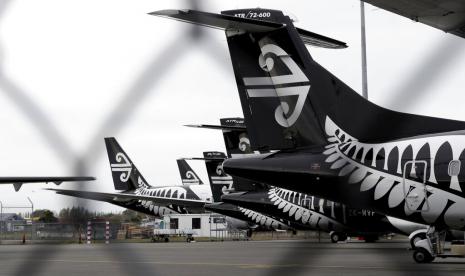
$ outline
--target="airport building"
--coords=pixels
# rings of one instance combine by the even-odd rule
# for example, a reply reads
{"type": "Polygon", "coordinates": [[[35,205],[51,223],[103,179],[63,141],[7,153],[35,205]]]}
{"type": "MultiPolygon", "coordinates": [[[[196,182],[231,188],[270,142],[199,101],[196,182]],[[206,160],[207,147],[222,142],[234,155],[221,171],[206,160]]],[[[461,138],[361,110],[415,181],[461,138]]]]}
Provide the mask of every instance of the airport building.
{"type": "Polygon", "coordinates": [[[169,233],[175,235],[191,235],[194,237],[210,237],[214,238],[219,237],[226,237],[229,235],[228,224],[224,216],[210,213],[204,213],[202,214],[173,214],[164,216],[162,221],[160,224],[160,230],[168,230],[169,233]]]}

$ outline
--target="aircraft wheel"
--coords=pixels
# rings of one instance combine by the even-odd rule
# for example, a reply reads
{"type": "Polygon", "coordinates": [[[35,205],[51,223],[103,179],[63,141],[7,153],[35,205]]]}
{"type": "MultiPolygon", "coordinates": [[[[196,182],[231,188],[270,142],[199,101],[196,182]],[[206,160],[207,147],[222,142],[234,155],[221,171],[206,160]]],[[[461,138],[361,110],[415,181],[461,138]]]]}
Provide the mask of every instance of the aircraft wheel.
{"type": "Polygon", "coordinates": [[[415,246],[416,242],[420,241],[421,240],[426,239],[426,233],[419,233],[417,234],[411,238],[410,242],[412,250],[413,249],[417,248],[415,246]]]}
{"type": "Polygon", "coordinates": [[[331,234],[330,237],[332,243],[336,243],[341,240],[340,233],[335,232],[331,234]]]}
{"type": "Polygon", "coordinates": [[[434,258],[428,251],[423,248],[416,248],[413,254],[413,259],[418,263],[429,263],[433,261],[434,259],[434,258]]]}

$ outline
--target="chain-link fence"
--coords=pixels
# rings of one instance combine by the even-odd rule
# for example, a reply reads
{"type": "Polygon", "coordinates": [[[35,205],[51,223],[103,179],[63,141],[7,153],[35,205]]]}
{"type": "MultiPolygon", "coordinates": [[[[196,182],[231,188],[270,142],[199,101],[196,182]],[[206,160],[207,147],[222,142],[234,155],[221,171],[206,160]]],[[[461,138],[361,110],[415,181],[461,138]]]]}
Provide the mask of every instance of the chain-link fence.
{"type": "MultiPolygon", "coordinates": [[[[24,223],[24,221],[13,221],[9,222],[0,222],[0,240],[2,244],[17,243],[24,241],[28,243],[33,242],[62,242],[81,243],[87,240],[87,225],[64,223],[42,223],[38,222],[30,223],[24,223]]],[[[91,229],[90,240],[99,242],[106,240],[107,231],[106,226],[106,222],[91,222],[91,229]]],[[[117,235],[122,232],[127,233],[122,228],[120,223],[109,224],[109,239],[112,240],[117,239],[120,235],[117,235]]],[[[123,235],[123,239],[129,236],[123,235]]]]}
{"type": "MultiPolygon", "coordinates": [[[[4,50],[4,45],[0,43],[0,90],[8,100],[30,124],[30,128],[43,137],[47,150],[41,151],[34,156],[42,156],[51,152],[56,155],[60,165],[74,174],[85,175],[95,172],[97,161],[103,154],[103,136],[128,133],[139,136],[133,139],[141,139],[140,130],[149,127],[156,133],[163,117],[174,116],[167,107],[157,114],[148,113],[155,118],[136,131],[128,124],[135,113],[154,109],[149,105],[143,105],[155,92],[155,88],[163,86],[163,81],[169,80],[173,86],[188,81],[195,88],[196,82],[209,82],[208,86],[218,86],[212,79],[216,77],[215,72],[220,71],[232,74],[227,58],[227,52],[209,39],[211,34],[198,27],[190,27],[171,35],[173,40],[158,39],[165,45],[142,65],[138,74],[134,74],[133,81],[121,85],[127,88],[115,98],[112,93],[108,97],[113,107],[104,99],[87,95],[89,107],[98,99],[103,102],[100,109],[102,123],[90,134],[86,144],[77,151],[68,135],[69,126],[58,126],[53,118],[46,112],[50,106],[45,102],[36,100],[34,95],[41,94],[29,83],[23,83],[9,76],[5,71],[7,56],[4,50]],[[172,76],[174,67],[185,68],[187,63],[198,62],[200,60],[186,60],[191,52],[201,49],[203,67],[212,66],[207,76],[197,76],[184,82],[182,75],[172,76]]],[[[419,62],[411,62],[410,73],[392,81],[392,87],[385,87],[385,91],[392,90],[390,94],[371,94],[375,100],[390,108],[419,110],[427,114],[427,110],[417,108],[426,102],[421,100],[423,90],[429,87],[438,87],[437,81],[447,69],[463,52],[463,46],[450,39],[445,39],[433,44],[419,62]]],[[[87,225],[26,223],[2,223],[0,237],[3,242],[9,240],[20,241],[24,238],[28,240],[66,240],[75,241],[87,233],[87,225]]],[[[34,262],[34,266],[27,265],[39,256],[43,259],[53,259],[60,255],[61,249],[50,250],[42,247],[31,247],[24,255],[24,262],[15,269],[13,275],[42,275],[47,269],[47,262],[34,262]]],[[[272,271],[272,275],[281,275],[287,272],[283,267],[291,263],[301,262],[307,264],[292,271],[296,275],[311,272],[309,267],[320,259],[310,259],[303,255],[296,255],[294,248],[285,248],[281,250],[282,258],[275,263],[284,265],[272,271]]],[[[119,251],[104,249],[107,256],[123,263],[130,257],[139,260],[143,259],[140,253],[128,246],[119,251]]],[[[210,103],[201,107],[211,112],[211,107],[230,101],[234,96],[239,110],[239,103],[233,90],[228,96],[218,91],[218,95],[228,100],[222,101],[215,101],[213,92],[207,95],[195,94],[210,103]]],[[[182,112],[193,112],[198,110],[185,108],[190,104],[180,102],[176,96],[162,104],[189,119],[189,115],[182,112]]],[[[374,83],[383,81],[387,69],[385,63],[371,67],[369,74],[374,83]]],[[[199,1],[186,1],[176,4],[185,8],[209,10],[211,2],[199,1]]],[[[315,2],[290,2],[294,8],[293,13],[301,13],[302,18],[315,2]]],[[[137,262],[138,272],[150,274],[157,274],[156,266],[149,263],[137,262]]],[[[0,2],[0,20],[5,20],[8,15],[8,7],[19,1],[4,0],[0,2]]],[[[370,44],[368,61],[377,64],[372,58],[386,55],[385,49],[374,49],[370,44]]],[[[165,143],[179,132],[172,135],[163,132],[156,137],[161,141],[153,141],[151,136],[144,143],[165,143]]],[[[91,208],[91,202],[69,198],[60,203],[69,206],[73,204],[91,208]]],[[[105,224],[95,224],[95,240],[102,240],[105,235],[105,224]]],[[[122,225],[111,225],[111,239],[121,236],[122,225]]],[[[339,22],[337,30],[332,32],[344,36],[349,22],[339,22]]],[[[134,275],[134,268],[121,264],[121,271],[127,275],[134,275]]],[[[319,258],[332,255],[331,250],[318,249],[319,258]]],[[[370,251],[381,258],[389,258],[382,249],[370,251]]],[[[340,56],[344,67],[356,60],[340,56]]],[[[234,89],[232,75],[229,80],[233,85],[224,87],[220,85],[221,90],[234,89]]],[[[329,61],[329,54],[320,52],[324,63],[329,61]]],[[[359,78],[359,74],[352,74],[342,76],[348,79],[359,78]]],[[[68,86],[80,81],[79,76],[74,76],[68,86]]],[[[195,74],[195,66],[183,74],[195,74]]],[[[172,2],[164,2],[164,7],[172,8],[172,2]]],[[[86,15],[81,14],[81,24],[85,24],[86,15]]],[[[327,22],[318,23],[323,30],[327,26],[327,22]]],[[[73,11],[62,7],[62,14],[73,11]]],[[[407,275],[409,272],[395,271],[400,275],[407,275]]],[[[22,18],[28,24],[35,24],[26,18],[22,18]]],[[[77,50],[73,48],[69,55],[75,55],[77,50]]],[[[92,10],[93,4],[89,3],[87,10],[92,10]]],[[[157,35],[155,30],[146,36],[157,35]]],[[[219,114],[209,122],[216,122],[219,114]]],[[[237,3],[232,3],[226,8],[232,8],[237,3]]],[[[39,161],[21,160],[21,162],[39,162],[39,161]]],[[[329,14],[332,10],[328,10],[320,14],[329,14]]],[[[154,9],[162,8],[153,3],[154,9]]],[[[28,164],[30,168],[34,168],[34,163],[28,164]]],[[[440,114],[451,114],[443,110],[440,114]]],[[[398,264],[392,263],[391,270],[398,264]]],[[[132,49],[135,56],[138,49],[132,49]]],[[[221,140],[219,136],[217,145],[221,144],[221,140]]],[[[115,66],[125,66],[115,62],[115,66]]],[[[354,1],[354,6],[358,5],[358,1],[354,1]]],[[[170,147],[165,150],[177,150],[170,147]]],[[[78,114],[71,121],[77,120],[78,114]]],[[[370,88],[377,87],[371,83],[370,88]]],[[[273,1],[272,5],[280,6],[273,1]]],[[[241,5],[249,4],[241,1],[241,5]]],[[[29,132],[22,137],[28,137],[29,132]]],[[[191,155],[185,152],[181,155],[191,155]]],[[[168,85],[167,90],[173,89],[168,85]]],[[[404,47],[403,43],[396,43],[404,47]]],[[[351,53],[358,56],[358,52],[351,53]]]]}

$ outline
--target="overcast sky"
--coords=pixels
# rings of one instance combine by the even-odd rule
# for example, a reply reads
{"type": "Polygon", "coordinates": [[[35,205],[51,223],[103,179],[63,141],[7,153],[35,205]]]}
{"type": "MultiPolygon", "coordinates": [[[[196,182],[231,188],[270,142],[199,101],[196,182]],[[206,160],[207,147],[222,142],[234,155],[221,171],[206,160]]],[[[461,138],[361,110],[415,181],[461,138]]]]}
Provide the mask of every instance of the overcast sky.
{"type": "MultiPolygon", "coordinates": [[[[100,0],[56,0],[28,1],[11,0],[0,17],[0,123],[2,130],[0,141],[0,172],[1,176],[75,175],[76,160],[85,156],[86,172],[99,178],[84,189],[100,191],[114,191],[103,141],[103,136],[115,136],[151,185],[181,185],[175,158],[201,156],[204,150],[224,150],[221,133],[213,130],[190,129],[181,125],[192,123],[217,124],[220,117],[243,116],[224,35],[220,30],[205,29],[201,40],[191,40],[189,24],[146,15],[152,11],[163,9],[179,9],[188,7],[186,1],[100,0]]],[[[455,119],[465,120],[463,84],[465,68],[465,40],[366,4],[369,89],[369,99],[380,105],[401,111],[455,119]]],[[[198,1],[201,10],[216,12],[227,9],[254,7],[281,9],[297,18],[299,27],[347,42],[349,48],[342,50],[308,48],[316,60],[357,91],[361,91],[359,0],[259,1],[198,1]]],[[[36,207],[57,210],[77,203],[67,198],[41,189],[55,185],[27,185],[16,194],[11,186],[0,187],[0,200],[4,206],[28,205],[26,197],[30,196],[36,207]]],[[[111,204],[91,204],[95,210],[121,210],[111,204]]],[[[207,183],[204,164],[193,162],[193,166],[207,183]]],[[[64,183],[61,188],[81,188],[64,183]]]]}

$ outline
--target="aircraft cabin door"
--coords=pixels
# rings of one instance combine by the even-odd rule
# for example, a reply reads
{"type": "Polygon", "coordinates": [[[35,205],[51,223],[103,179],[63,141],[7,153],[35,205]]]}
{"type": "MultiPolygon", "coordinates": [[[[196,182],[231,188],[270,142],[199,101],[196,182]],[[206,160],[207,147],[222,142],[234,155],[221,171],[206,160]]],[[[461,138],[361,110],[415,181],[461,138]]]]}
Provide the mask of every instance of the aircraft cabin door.
{"type": "Polygon", "coordinates": [[[424,160],[410,160],[405,163],[402,170],[403,174],[403,189],[405,201],[405,205],[406,209],[412,212],[424,212],[429,211],[430,207],[427,198],[427,188],[426,184],[427,176],[428,162],[424,160]],[[424,200],[424,206],[421,205],[424,200]]]}

